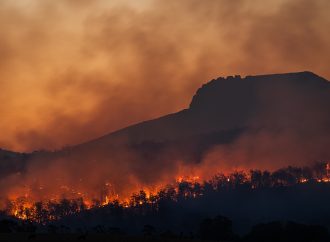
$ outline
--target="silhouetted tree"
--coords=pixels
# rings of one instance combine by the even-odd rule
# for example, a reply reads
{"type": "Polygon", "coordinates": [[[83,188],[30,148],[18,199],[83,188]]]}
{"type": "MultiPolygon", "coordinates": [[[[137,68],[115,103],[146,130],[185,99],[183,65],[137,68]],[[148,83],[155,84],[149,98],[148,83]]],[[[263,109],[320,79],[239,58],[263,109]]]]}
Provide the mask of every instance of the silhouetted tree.
{"type": "Polygon", "coordinates": [[[230,181],[229,177],[228,177],[221,173],[219,173],[212,177],[211,183],[213,186],[215,190],[220,191],[222,189],[231,187],[230,186],[230,181]]]}
{"type": "Polygon", "coordinates": [[[302,170],[302,174],[303,178],[307,180],[311,180],[313,177],[313,172],[311,168],[309,167],[303,167],[302,170]]]}
{"type": "Polygon", "coordinates": [[[232,188],[237,188],[242,185],[248,181],[246,173],[242,171],[237,171],[233,173],[229,177],[232,188]]]}
{"type": "Polygon", "coordinates": [[[263,184],[262,179],[262,172],[259,170],[250,170],[251,184],[252,188],[258,188],[262,187],[263,184]]]}
{"type": "Polygon", "coordinates": [[[146,204],[148,200],[147,199],[147,193],[146,195],[145,191],[141,190],[139,193],[135,194],[132,195],[130,199],[130,206],[133,207],[140,206],[146,204]]]}
{"type": "Polygon", "coordinates": [[[312,167],[313,172],[316,179],[321,179],[326,177],[327,175],[327,162],[315,162],[313,166],[312,167]]]}

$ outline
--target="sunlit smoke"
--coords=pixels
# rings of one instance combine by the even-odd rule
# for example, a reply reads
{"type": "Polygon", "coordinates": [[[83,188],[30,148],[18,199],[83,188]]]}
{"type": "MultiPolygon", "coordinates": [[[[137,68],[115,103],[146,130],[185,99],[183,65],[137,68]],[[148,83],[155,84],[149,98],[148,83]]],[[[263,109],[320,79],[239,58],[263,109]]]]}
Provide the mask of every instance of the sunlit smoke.
{"type": "Polygon", "coordinates": [[[330,77],[328,68],[330,47],[329,16],[330,3],[326,0],[258,1],[241,0],[237,1],[226,0],[140,1],[78,1],[70,0],[50,1],[17,1],[3,0],[0,4],[0,112],[1,116],[0,129],[0,147],[17,150],[54,149],[88,140],[133,123],[155,117],[187,107],[191,96],[200,84],[216,76],[231,74],[251,74],[311,70],[325,77],[330,77]]]}

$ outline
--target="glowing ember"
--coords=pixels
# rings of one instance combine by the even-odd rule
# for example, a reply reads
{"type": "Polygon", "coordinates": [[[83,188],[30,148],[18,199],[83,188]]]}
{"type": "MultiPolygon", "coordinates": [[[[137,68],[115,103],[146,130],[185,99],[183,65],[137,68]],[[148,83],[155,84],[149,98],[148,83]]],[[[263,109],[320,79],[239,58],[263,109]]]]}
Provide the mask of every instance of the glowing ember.
{"type": "MultiPolygon", "coordinates": [[[[116,193],[114,188],[111,183],[106,182],[101,190],[101,195],[99,199],[91,197],[87,194],[64,185],[59,188],[69,196],[66,198],[58,194],[51,198],[39,201],[33,198],[31,188],[25,187],[21,190],[23,196],[13,195],[5,202],[4,210],[7,214],[23,220],[35,221],[41,223],[62,218],[82,211],[88,209],[111,205],[121,206],[123,208],[143,206],[146,204],[152,205],[156,208],[160,199],[165,196],[172,200],[192,198],[196,198],[201,197],[206,189],[234,189],[239,186],[246,186],[255,189],[262,187],[290,186],[297,184],[302,184],[311,182],[326,183],[330,183],[329,170],[330,166],[329,163],[321,163],[315,169],[311,168],[296,168],[290,167],[278,170],[271,173],[266,171],[252,170],[250,172],[238,171],[227,175],[219,173],[210,180],[203,180],[198,176],[178,176],[173,184],[166,185],[157,187],[153,189],[147,188],[142,189],[138,192],[133,193],[130,197],[121,197],[116,193]]],[[[40,185],[38,191],[43,192],[47,188],[40,185]]]]}

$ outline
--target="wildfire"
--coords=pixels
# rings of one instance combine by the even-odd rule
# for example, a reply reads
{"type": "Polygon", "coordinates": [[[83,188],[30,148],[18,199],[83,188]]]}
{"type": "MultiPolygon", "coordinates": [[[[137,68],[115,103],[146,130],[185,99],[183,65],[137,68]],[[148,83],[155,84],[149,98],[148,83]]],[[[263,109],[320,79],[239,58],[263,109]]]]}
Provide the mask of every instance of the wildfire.
{"type": "Polygon", "coordinates": [[[196,183],[197,182],[200,180],[200,176],[178,176],[176,179],[177,182],[180,183],[185,181],[186,182],[196,183]]]}
{"type": "MultiPolygon", "coordinates": [[[[69,198],[62,197],[58,195],[47,200],[37,201],[30,195],[31,189],[26,187],[22,190],[23,196],[13,195],[7,200],[5,207],[5,212],[19,219],[34,221],[41,223],[48,221],[56,220],[69,215],[77,213],[84,210],[111,205],[119,206],[123,208],[138,207],[148,204],[157,208],[158,201],[165,196],[169,199],[175,200],[178,199],[197,198],[203,195],[205,190],[210,188],[218,190],[225,189],[234,189],[239,186],[243,185],[255,189],[262,187],[290,186],[297,184],[302,184],[311,182],[326,183],[330,183],[330,163],[323,163],[316,168],[296,168],[290,167],[278,170],[271,173],[267,171],[251,170],[250,172],[242,171],[238,171],[227,175],[220,173],[216,175],[210,180],[204,180],[199,176],[186,176],[182,175],[177,177],[174,183],[162,186],[155,187],[152,189],[142,187],[139,192],[135,192],[129,197],[121,197],[115,190],[110,182],[105,182],[100,194],[100,198],[96,199],[81,191],[73,189],[66,185],[61,185],[61,190],[65,191],[65,194],[71,194],[69,198]]],[[[45,191],[45,186],[39,186],[39,192],[45,191]]]]}
{"type": "Polygon", "coordinates": [[[20,219],[25,220],[29,219],[29,216],[28,216],[26,211],[31,211],[31,209],[33,206],[33,204],[29,203],[25,203],[21,204],[15,204],[15,205],[10,213],[14,216],[20,219]]]}

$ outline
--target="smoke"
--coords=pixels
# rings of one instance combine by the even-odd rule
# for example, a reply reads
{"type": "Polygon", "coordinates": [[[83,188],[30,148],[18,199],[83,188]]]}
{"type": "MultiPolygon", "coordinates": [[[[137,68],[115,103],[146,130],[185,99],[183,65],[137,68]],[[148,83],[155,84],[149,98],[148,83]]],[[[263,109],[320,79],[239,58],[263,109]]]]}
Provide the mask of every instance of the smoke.
{"type": "Polygon", "coordinates": [[[3,0],[0,4],[0,89],[0,115],[0,147],[22,151],[29,151],[37,149],[55,149],[71,144],[80,143],[134,123],[155,117],[187,107],[194,92],[205,81],[220,75],[284,72],[300,70],[311,70],[326,77],[330,76],[327,66],[329,62],[330,34],[329,1],[324,0],[258,1],[239,0],[173,1],[106,1],[76,1],[72,0],[50,1],[15,1],[3,0]]]}
{"type": "MultiPolygon", "coordinates": [[[[255,74],[309,70],[326,77],[330,77],[328,66],[330,59],[330,20],[329,15],[330,3],[326,0],[268,0],[207,0],[129,1],[83,0],[36,1],[26,0],[17,1],[1,0],[0,5],[0,115],[0,147],[22,151],[29,151],[37,149],[57,149],[70,144],[81,143],[134,123],[186,108],[197,88],[211,78],[233,74],[255,74]]],[[[108,182],[115,188],[105,188],[126,197],[138,189],[145,188],[156,191],[159,186],[172,182],[175,177],[183,175],[201,175],[206,178],[218,171],[255,168],[274,169],[288,164],[303,165],[307,161],[329,157],[325,151],[328,144],[321,127],[330,121],[318,110],[312,110],[307,102],[302,105],[294,102],[295,97],[285,98],[293,102],[278,105],[287,114],[290,110],[308,108],[310,116],[287,117],[276,110],[267,110],[262,107],[255,119],[249,120],[248,125],[258,127],[267,124],[262,130],[253,130],[243,135],[234,143],[214,147],[206,153],[199,164],[192,164],[179,157],[174,150],[151,146],[157,156],[150,156],[149,152],[141,153],[130,147],[119,149],[115,144],[110,152],[102,150],[86,153],[82,150],[71,155],[69,149],[58,157],[35,155],[24,172],[12,175],[0,181],[0,191],[8,197],[27,194],[37,200],[49,199],[55,196],[81,196],[100,198],[100,191],[108,182]],[[316,120],[318,125],[308,125],[316,120]],[[308,130],[304,127],[315,127],[308,130]]],[[[272,91],[275,97],[286,95],[281,87],[280,92],[272,91]]],[[[265,107],[275,106],[265,98],[265,107]]]]}
{"type": "Polygon", "coordinates": [[[314,161],[330,161],[329,140],[330,124],[330,111],[328,107],[330,103],[329,84],[326,80],[311,73],[305,73],[256,77],[249,77],[245,79],[236,78],[215,80],[205,85],[194,98],[193,104],[190,110],[138,125],[95,141],[53,152],[35,152],[28,162],[25,171],[0,180],[0,186],[3,196],[16,197],[26,193],[35,200],[45,200],[64,197],[82,197],[86,199],[96,198],[104,201],[104,193],[114,198],[118,195],[121,200],[126,199],[133,193],[143,189],[149,192],[155,192],[167,185],[173,183],[178,177],[199,177],[201,181],[211,179],[216,173],[227,173],[243,170],[247,172],[251,169],[274,170],[290,165],[299,167],[310,166],[314,161]],[[164,139],[164,133],[178,133],[175,139],[164,139]],[[230,132],[236,127],[244,127],[238,131],[230,132]],[[182,126],[187,126],[190,132],[186,133],[182,126]],[[140,140],[139,133],[143,134],[144,140],[140,140]],[[197,124],[196,133],[193,124],[197,124]]]}

